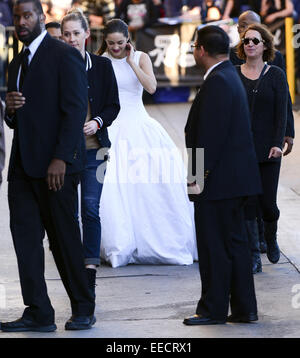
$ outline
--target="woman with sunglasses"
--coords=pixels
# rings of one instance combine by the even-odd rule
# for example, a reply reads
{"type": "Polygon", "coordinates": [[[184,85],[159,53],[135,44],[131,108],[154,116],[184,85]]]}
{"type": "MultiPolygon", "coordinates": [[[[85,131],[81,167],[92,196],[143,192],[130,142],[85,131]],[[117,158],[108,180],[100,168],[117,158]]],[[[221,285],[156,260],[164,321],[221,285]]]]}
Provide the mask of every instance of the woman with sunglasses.
{"type": "MultiPolygon", "coordinates": [[[[280,251],[277,242],[277,224],[280,214],[276,201],[284,137],[286,128],[288,89],[285,73],[277,66],[267,65],[274,57],[274,51],[273,36],[265,26],[260,24],[251,24],[242,35],[237,50],[238,57],[246,62],[240,66],[236,67],[246,90],[251,114],[251,123],[254,142],[262,180],[263,192],[258,198],[258,207],[263,218],[265,230],[264,234],[267,245],[267,255],[270,262],[277,263],[280,257],[280,251]]],[[[258,235],[251,235],[253,242],[250,243],[254,260],[255,272],[261,272],[258,235]]],[[[246,220],[253,220],[257,215],[255,201],[249,202],[245,210],[246,220]]]]}

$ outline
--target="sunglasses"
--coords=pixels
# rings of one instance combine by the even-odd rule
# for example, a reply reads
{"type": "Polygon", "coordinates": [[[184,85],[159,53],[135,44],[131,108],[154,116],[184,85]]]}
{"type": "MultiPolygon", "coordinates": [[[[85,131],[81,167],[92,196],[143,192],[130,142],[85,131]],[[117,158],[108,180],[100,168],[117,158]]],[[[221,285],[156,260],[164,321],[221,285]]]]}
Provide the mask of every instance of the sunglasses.
{"type": "Polygon", "coordinates": [[[243,38],[242,41],[244,45],[249,45],[249,44],[251,40],[254,45],[258,45],[261,41],[262,43],[266,42],[264,40],[260,40],[257,38],[243,38]]]}

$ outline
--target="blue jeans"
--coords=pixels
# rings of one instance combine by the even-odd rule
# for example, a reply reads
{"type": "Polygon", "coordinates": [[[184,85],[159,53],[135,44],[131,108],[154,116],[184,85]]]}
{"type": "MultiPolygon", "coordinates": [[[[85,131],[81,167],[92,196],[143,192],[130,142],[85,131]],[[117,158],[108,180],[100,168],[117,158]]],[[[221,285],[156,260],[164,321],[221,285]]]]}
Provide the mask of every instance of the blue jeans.
{"type": "Polygon", "coordinates": [[[96,156],[98,149],[87,150],[87,163],[85,168],[80,177],[81,189],[81,214],[83,234],[83,244],[85,263],[86,264],[100,265],[100,254],[101,232],[101,223],[99,213],[99,207],[101,194],[103,186],[103,180],[100,184],[96,177],[97,168],[105,162],[105,160],[97,160],[96,156]]]}

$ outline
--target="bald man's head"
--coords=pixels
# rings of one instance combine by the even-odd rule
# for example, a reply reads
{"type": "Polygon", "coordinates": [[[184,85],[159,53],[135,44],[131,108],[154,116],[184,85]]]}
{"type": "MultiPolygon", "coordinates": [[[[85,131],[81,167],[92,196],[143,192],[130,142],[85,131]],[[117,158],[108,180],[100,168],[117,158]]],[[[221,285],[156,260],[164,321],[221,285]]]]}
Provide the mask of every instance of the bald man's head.
{"type": "Polygon", "coordinates": [[[243,33],[248,26],[254,23],[261,23],[261,21],[260,17],[256,12],[249,10],[244,12],[239,16],[238,21],[238,31],[240,35],[243,33]]]}

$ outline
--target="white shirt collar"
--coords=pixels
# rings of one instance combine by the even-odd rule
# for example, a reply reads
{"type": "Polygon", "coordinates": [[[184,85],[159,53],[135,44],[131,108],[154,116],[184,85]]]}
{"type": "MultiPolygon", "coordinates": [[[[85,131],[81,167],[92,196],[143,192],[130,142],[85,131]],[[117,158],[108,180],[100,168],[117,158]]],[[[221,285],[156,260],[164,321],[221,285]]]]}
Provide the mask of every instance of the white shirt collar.
{"type": "Polygon", "coordinates": [[[28,47],[26,46],[24,46],[24,52],[27,47],[30,51],[30,54],[28,58],[29,63],[30,63],[35,53],[43,40],[47,33],[47,32],[45,29],[39,36],[34,39],[28,47]]]}
{"type": "Polygon", "coordinates": [[[206,79],[213,69],[223,62],[225,62],[223,61],[225,60],[221,61],[215,64],[208,69],[205,74],[203,78],[204,78],[205,81],[206,79]]]}
{"type": "Polygon", "coordinates": [[[92,63],[90,55],[86,50],[86,71],[90,70],[92,67],[92,63]]]}

